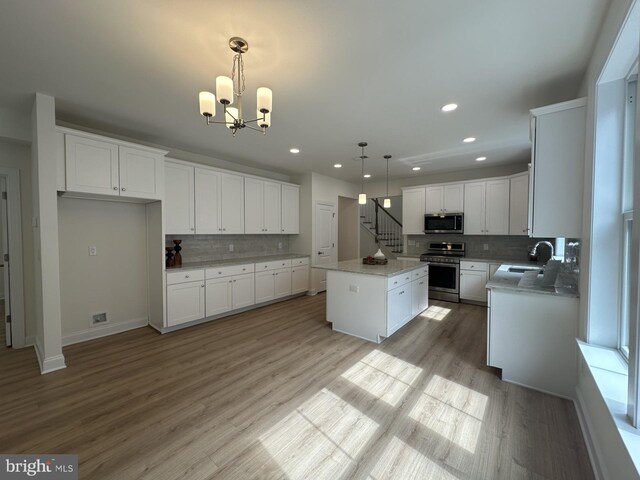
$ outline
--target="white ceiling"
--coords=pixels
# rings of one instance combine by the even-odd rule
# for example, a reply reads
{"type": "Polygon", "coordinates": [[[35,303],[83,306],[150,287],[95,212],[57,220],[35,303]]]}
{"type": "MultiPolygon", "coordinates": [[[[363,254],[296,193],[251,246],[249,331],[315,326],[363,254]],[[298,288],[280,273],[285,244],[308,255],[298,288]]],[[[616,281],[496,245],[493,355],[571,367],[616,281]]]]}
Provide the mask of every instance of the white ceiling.
{"type": "Polygon", "coordinates": [[[414,175],[410,167],[422,166],[422,173],[522,161],[528,157],[528,109],[575,97],[609,0],[400,0],[299,1],[125,0],[0,0],[0,106],[28,111],[33,92],[38,91],[55,96],[59,118],[63,120],[148,141],[285,173],[313,171],[354,181],[360,180],[357,141],[369,141],[367,170],[378,179],[384,174],[384,153],[392,154],[391,175],[396,178],[414,175]],[[247,90],[245,109],[254,111],[256,87],[269,86],[274,92],[272,126],[266,137],[245,129],[234,138],[223,126],[206,126],[198,111],[198,91],[213,90],[216,75],[230,75],[232,54],[227,45],[229,36],[245,37],[251,47],[245,58],[247,90]],[[440,113],[440,106],[455,101],[461,107],[451,114],[440,113]],[[479,138],[473,145],[460,142],[467,135],[479,138]],[[302,149],[296,157],[287,151],[292,145],[302,149]],[[490,158],[481,164],[473,161],[479,154],[490,158]],[[337,161],[345,166],[338,171],[332,167],[337,161]]]}

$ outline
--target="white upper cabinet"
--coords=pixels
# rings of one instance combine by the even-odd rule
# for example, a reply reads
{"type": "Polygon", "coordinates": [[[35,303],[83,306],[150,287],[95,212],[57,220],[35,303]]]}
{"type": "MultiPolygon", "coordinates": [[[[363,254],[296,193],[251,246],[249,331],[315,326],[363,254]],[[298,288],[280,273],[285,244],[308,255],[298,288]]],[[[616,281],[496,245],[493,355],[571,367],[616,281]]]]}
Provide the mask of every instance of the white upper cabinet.
{"type": "Polygon", "coordinates": [[[299,234],[299,187],[292,185],[285,185],[283,184],[281,188],[281,202],[282,206],[281,211],[281,232],[285,234],[299,234]]]}
{"type": "Polygon", "coordinates": [[[108,195],[119,195],[118,150],[117,144],[78,136],[66,135],[65,140],[66,162],[66,189],[70,191],[108,195]]]}
{"type": "Polygon", "coordinates": [[[199,168],[195,168],[195,222],[198,234],[218,234],[222,233],[222,229],[220,217],[221,178],[221,174],[215,171],[199,168]]]}
{"type": "Polygon", "coordinates": [[[65,157],[66,191],[99,195],[119,196],[155,200],[161,199],[163,194],[163,165],[164,153],[158,150],[128,145],[119,145],[116,140],[109,141],[103,137],[94,137],[88,134],[76,135],[66,133],[65,138],[65,157]]]}
{"type": "Polygon", "coordinates": [[[463,212],[464,184],[453,184],[449,185],[443,185],[427,186],[425,190],[425,213],[431,214],[452,213],[458,213],[463,212]]]}
{"type": "Polygon", "coordinates": [[[244,178],[240,175],[222,173],[221,176],[221,192],[220,201],[221,209],[220,214],[222,234],[240,234],[245,233],[245,214],[244,191],[244,178]]]}
{"type": "Polygon", "coordinates": [[[485,234],[485,208],[486,182],[473,182],[465,184],[464,190],[464,234],[468,234],[481,235],[485,234]]]}
{"type": "Polygon", "coordinates": [[[490,235],[505,235],[509,234],[509,216],[510,184],[509,179],[499,179],[486,181],[485,225],[485,234],[490,235]]]}
{"type": "Polygon", "coordinates": [[[509,235],[528,235],[528,210],[529,188],[529,177],[527,173],[519,175],[515,176],[510,179],[510,202],[509,225],[509,235]]]}
{"type": "Polygon", "coordinates": [[[444,209],[443,197],[444,195],[444,186],[431,186],[425,188],[425,213],[442,213],[444,209]]]}
{"type": "Polygon", "coordinates": [[[194,179],[194,168],[186,165],[170,162],[165,162],[165,198],[163,203],[163,207],[165,222],[165,234],[195,234],[194,179]]]}
{"type": "Polygon", "coordinates": [[[426,191],[425,187],[403,189],[402,220],[403,234],[424,234],[425,199],[426,191]]]}
{"type": "Polygon", "coordinates": [[[446,213],[459,213],[463,212],[464,206],[464,184],[454,184],[452,185],[445,185],[443,189],[443,208],[446,213]]]}
{"type": "Polygon", "coordinates": [[[245,233],[254,234],[281,233],[281,185],[277,183],[246,177],[245,180],[245,233]]]}
{"type": "Polygon", "coordinates": [[[531,110],[532,160],[531,165],[529,215],[529,235],[535,237],[559,237],[576,238],[582,236],[582,211],[584,154],[586,123],[586,99],[582,98],[576,100],[531,110]]]}
{"type": "Polygon", "coordinates": [[[505,235],[509,233],[509,179],[497,179],[485,181],[465,183],[464,198],[464,234],[475,235],[505,235]]]}
{"type": "Polygon", "coordinates": [[[151,199],[162,199],[163,187],[164,174],[163,163],[164,157],[157,154],[142,150],[125,146],[119,146],[119,167],[120,189],[121,195],[129,197],[151,199]]]}

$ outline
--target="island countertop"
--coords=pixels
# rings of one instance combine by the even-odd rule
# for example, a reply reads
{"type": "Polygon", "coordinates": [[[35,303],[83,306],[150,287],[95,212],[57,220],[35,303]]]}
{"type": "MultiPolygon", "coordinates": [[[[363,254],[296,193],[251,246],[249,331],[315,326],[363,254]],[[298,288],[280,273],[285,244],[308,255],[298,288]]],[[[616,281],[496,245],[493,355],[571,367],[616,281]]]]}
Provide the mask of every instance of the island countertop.
{"type": "Polygon", "coordinates": [[[350,260],[321,265],[313,265],[313,268],[334,271],[338,271],[357,274],[373,275],[390,277],[414,270],[429,264],[425,262],[417,262],[414,260],[400,260],[389,259],[387,265],[367,265],[363,264],[361,259],[350,260]]]}

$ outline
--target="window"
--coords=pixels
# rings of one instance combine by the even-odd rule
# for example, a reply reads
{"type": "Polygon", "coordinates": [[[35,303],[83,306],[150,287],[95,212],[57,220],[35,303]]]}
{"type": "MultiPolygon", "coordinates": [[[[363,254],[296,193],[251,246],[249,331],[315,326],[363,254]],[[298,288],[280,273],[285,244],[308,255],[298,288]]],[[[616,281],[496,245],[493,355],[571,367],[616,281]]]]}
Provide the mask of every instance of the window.
{"type": "Polygon", "coordinates": [[[622,204],[622,239],[623,243],[622,250],[622,257],[621,302],[619,333],[619,348],[624,357],[628,360],[629,354],[630,316],[631,318],[630,303],[632,240],[633,214],[633,189],[635,116],[636,102],[635,95],[637,83],[637,74],[630,77],[627,82],[627,89],[625,111],[624,142],[622,204]]]}

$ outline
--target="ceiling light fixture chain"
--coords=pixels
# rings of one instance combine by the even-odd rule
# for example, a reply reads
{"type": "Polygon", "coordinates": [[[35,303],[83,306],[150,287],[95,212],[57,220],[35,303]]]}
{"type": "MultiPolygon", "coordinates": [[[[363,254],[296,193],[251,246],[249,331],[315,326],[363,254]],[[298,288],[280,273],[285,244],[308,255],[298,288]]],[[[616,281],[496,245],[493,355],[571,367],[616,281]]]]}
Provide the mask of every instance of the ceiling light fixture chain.
{"type": "Polygon", "coordinates": [[[392,157],[392,156],[388,154],[383,156],[386,160],[386,196],[383,201],[383,208],[390,208],[391,206],[391,201],[389,197],[389,161],[392,157]]]}
{"type": "Polygon", "coordinates": [[[266,136],[266,130],[271,126],[272,98],[272,90],[263,86],[257,89],[257,97],[256,118],[245,121],[242,101],[245,90],[245,79],[243,54],[247,52],[249,47],[247,41],[239,37],[232,37],[229,41],[229,47],[235,54],[233,58],[231,77],[221,76],[216,77],[216,94],[206,91],[200,91],[199,96],[200,113],[206,118],[207,125],[216,124],[222,124],[231,130],[234,137],[238,130],[246,128],[261,132],[266,136]],[[216,113],[216,101],[224,106],[224,121],[218,121],[212,120],[216,113]],[[259,128],[248,125],[255,122],[259,128]],[[232,106],[235,102],[237,106],[232,106]]]}

